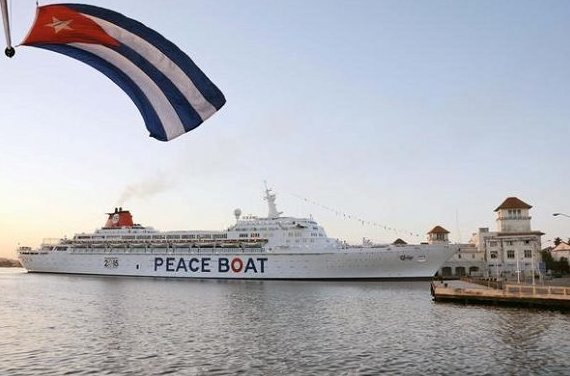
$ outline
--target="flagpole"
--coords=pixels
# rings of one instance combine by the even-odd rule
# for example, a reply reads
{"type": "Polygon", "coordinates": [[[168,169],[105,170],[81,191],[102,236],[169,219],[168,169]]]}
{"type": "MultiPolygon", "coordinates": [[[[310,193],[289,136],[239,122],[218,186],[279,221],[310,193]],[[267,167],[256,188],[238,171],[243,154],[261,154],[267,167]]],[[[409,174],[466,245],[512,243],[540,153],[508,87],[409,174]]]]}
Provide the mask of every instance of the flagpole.
{"type": "Polygon", "coordinates": [[[2,15],[4,23],[4,29],[7,48],[6,46],[5,52],[6,56],[10,58],[14,56],[15,52],[15,51],[11,43],[11,39],[9,23],[8,11],[7,0],[0,0],[0,5],[2,9],[2,15]]]}

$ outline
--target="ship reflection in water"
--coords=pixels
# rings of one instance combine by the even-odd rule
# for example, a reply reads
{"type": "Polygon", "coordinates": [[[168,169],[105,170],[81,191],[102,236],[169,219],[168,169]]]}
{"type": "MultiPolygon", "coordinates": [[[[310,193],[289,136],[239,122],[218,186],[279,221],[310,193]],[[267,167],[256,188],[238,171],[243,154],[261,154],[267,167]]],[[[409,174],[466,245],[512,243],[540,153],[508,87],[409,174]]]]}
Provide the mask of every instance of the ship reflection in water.
{"type": "Polygon", "coordinates": [[[0,374],[167,374],[297,374],[376,374],[385,373],[416,374],[566,374],[570,366],[568,358],[570,319],[568,315],[552,311],[434,304],[429,294],[429,282],[361,282],[235,281],[172,279],[152,279],[28,274],[15,271],[0,274],[0,289],[3,293],[0,314],[0,355],[0,374]]]}

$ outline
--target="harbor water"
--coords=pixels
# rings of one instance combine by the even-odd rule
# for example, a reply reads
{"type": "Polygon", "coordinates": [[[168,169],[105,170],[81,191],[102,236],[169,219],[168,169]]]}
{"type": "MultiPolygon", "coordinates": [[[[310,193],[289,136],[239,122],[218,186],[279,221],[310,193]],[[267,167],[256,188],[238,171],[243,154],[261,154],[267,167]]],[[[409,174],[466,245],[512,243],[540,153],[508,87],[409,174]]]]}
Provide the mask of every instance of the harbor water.
{"type": "Polygon", "coordinates": [[[433,303],[428,282],[328,282],[187,280],[36,274],[29,274],[20,269],[0,269],[0,375],[77,375],[98,374],[121,375],[222,375],[233,374],[256,375],[375,375],[379,374],[434,375],[557,375],[570,374],[570,314],[547,310],[433,303]]]}

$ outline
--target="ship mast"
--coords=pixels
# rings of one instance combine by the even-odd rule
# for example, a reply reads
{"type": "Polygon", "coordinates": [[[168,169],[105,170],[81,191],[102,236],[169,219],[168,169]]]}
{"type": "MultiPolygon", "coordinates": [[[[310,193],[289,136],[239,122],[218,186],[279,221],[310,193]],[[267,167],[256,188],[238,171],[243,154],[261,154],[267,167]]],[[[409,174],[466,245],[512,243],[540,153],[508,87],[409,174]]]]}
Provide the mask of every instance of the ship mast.
{"type": "Polygon", "coordinates": [[[267,184],[264,180],[265,188],[265,195],[264,199],[267,201],[268,205],[268,218],[278,218],[282,212],[278,212],[276,206],[275,202],[276,200],[276,196],[267,185],[267,184]]]}

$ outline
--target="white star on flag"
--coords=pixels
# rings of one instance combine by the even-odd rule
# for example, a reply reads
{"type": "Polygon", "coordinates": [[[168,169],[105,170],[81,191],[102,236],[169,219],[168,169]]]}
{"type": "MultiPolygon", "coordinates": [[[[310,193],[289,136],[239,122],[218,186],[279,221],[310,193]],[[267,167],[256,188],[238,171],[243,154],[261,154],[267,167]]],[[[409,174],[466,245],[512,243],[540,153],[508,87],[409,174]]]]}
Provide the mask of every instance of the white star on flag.
{"type": "Polygon", "coordinates": [[[51,24],[47,24],[44,26],[53,27],[55,32],[55,33],[59,33],[62,30],[73,30],[69,25],[73,20],[62,21],[56,18],[57,17],[52,17],[52,22],[51,24]]]}

